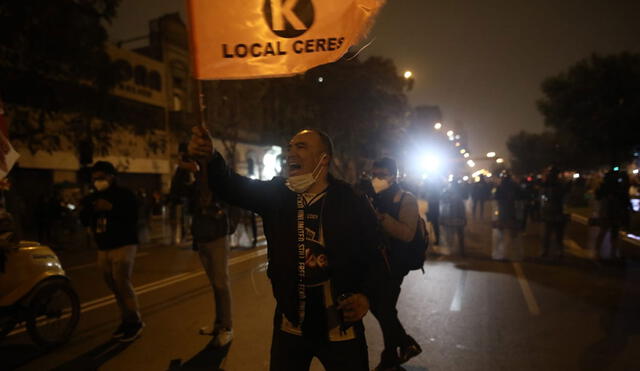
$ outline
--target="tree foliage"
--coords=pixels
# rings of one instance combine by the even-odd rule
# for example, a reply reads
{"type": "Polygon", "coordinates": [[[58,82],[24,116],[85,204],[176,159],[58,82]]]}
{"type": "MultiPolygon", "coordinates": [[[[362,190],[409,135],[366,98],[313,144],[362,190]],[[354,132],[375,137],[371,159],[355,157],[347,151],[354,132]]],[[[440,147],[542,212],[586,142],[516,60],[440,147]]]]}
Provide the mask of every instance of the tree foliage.
{"type": "Polygon", "coordinates": [[[517,134],[510,137],[507,142],[507,147],[511,154],[513,171],[519,174],[539,173],[548,166],[553,165],[562,169],[573,170],[584,170],[596,167],[600,164],[601,158],[596,152],[586,152],[581,150],[576,139],[569,133],[561,133],[553,131],[546,131],[542,133],[530,133],[522,131],[517,134]]]}
{"type": "Polygon", "coordinates": [[[397,147],[394,132],[405,124],[405,115],[408,110],[407,100],[405,94],[406,80],[400,76],[391,60],[377,57],[373,57],[363,61],[356,59],[344,60],[315,68],[302,75],[284,78],[207,83],[207,117],[214,134],[227,139],[230,146],[241,131],[258,133],[264,142],[285,144],[295,132],[305,128],[322,129],[334,139],[336,169],[339,175],[348,179],[353,178],[365,163],[379,155],[381,148],[397,147]]]}
{"type": "Polygon", "coordinates": [[[576,150],[589,153],[598,153],[601,164],[613,161],[623,161],[630,158],[633,147],[639,144],[637,132],[640,121],[640,54],[625,53],[614,55],[602,56],[595,54],[581,61],[558,75],[546,79],[541,86],[545,97],[538,101],[538,107],[545,119],[545,124],[559,133],[571,136],[576,150]]]}
{"type": "Polygon", "coordinates": [[[73,144],[85,140],[108,146],[109,135],[115,127],[116,121],[109,117],[112,101],[108,97],[109,90],[118,82],[117,73],[104,47],[108,35],[103,25],[113,19],[121,0],[5,0],[0,5],[0,91],[15,119],[12,128],[12,138],[25,142],[31,150],[44,149],[49,151],[59,149],[60,141],[54,138],[62,133],[69,134],[73,144]],[[52,121],[64,121],[65,125],[56,128],[46,125],[52,121]]]}

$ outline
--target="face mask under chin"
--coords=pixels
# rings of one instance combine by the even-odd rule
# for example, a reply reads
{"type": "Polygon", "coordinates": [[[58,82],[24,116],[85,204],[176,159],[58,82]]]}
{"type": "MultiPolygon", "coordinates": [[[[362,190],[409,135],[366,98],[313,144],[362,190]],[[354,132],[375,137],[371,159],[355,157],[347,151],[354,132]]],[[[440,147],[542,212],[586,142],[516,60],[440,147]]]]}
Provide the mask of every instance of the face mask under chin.
{"type": "Polygon", "coordinates": [[[321,163],[326,156],[326,154],[323,154],[312,172],[300,175],[290,176],[287,178],[286,185],[291,191],[297,193],[301,193],[305,192],[318,180],[322,167],[321,163]]]}

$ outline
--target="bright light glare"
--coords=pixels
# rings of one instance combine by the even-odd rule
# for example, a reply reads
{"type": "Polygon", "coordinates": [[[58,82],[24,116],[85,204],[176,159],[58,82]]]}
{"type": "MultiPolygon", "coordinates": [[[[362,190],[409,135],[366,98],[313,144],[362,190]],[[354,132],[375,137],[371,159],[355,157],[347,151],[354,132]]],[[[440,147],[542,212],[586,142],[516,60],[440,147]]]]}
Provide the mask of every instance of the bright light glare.
{"type": "Polygon", "coordinates": [[[578,173],[574,173],[573,176],[574,179],[578,179],[580,176],[580,174],[578,173]]]}
{"type": "Polygon", "coordinates": [[[452,137],[454,136],[454,132],[451,130],[447,131],[447,136],[452,137]]]}
{"type": "Polygon", "coordinates": [[[461,137],[460,135],[455,135],[455,139],[459,140],[461,137]]]}
{"type": "Polygon", "coordinates": [[[322,83],[324,80],[324,78],[322,77],[318,77],[318,82],[322,83]]]}
{"type": "Polygon", "coordinates": [[[475,162],[472,160],[468,160],[467,163],[468,166],[472,168],[475,167],[475,162]]]}
{"type": "Polygon", "coordinates": [[[492,158],[496,156],[496,153],[494,152],[489,152],[485,155],[489,158],[492,158]]]}
{"type": "Polygon", "coordinates": [[[460,153],[463,154],[467,153],[466,152],[466,149],[460,149],[460,153]]]}
{"type": "Polygon", "coordinates": [[[278,160],[278,156],[282,154],[282,149],[278,146],[272,146],[272,148],[266,152],[263,158],[263,163],[262,180],[270,180],[281,172],[281,166],[278,160]]]}
{"type": "Polygon", "coordinates": [[[470,156],[470,154],[468,153],[464,153],[464,158],[469,158],[470,156]]]}
{"type": "Polygon", "coordinates": [[[463,181],[465,181],[465,182],[469,180],[469,177],[467,176],[463,176],[463,181]]]}
{"type": "Polygon", "coordinates": [[[407,71],[404,72],[404,78],[407,79],[411,78],[413,76],[412,72],[407,70],[407,71]]]}
{"type": "Polygon", "coordinates": [[[461,144],[458,142],[456,142],[455,145],[457,147],[459,147],[461,144]]]}
{"type": "Polygon", "coordinates": [[[448,140],[449,138],[449,141],[453,141],[454,139],[454,137],[453,136],[449,136],[448,140]]]}
{"type": "Polygon", "coordinates": [[[496,163],[500,163],[499,164],[504,162],[504,159],[500,158],[497,158],[496,161],[496,163]]]}
{"type": "Polygon", "coordinates": [[[448,179],[449,182],[453,181],[454,176],[453,174],[449,174],[448,179]]]}
{"type": "Polygon", "coordinates": [[[434,124],[434,128],[437,130],[440,130],[442,128],[442,124],[439,122],[438,122],[434,124]]]}
{"type": "Polygon", "coordinates": [[[440,159],[436,156],[432,154],[429,154],[422,157],[421,168],[428,173],[433,173],[438,171],[440,167],[440,159]]]}
{"type": "Polygon", "coordinates": [[[636,175],[639,173],[639,170],[637,169],[635,169],[631,172],[636,175]]]}

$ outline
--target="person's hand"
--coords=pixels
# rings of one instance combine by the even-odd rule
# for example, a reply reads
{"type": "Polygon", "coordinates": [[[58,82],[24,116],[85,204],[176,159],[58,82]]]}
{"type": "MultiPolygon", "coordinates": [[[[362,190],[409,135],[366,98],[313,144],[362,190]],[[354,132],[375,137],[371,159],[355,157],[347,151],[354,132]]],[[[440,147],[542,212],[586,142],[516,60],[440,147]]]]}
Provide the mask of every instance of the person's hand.
{"type": "Polygon", "coordinates": [[[94,203],[94,209],[98,211],[109,211],[112,209],[113,205],[109,202],[103,199],[97,199],[94,203]]]}
{"type": "Polygon", "coordinates": [[[366,296],[362,294],[357,293],[349,296],[340,302],[338,309],[343,311],[343,317],[346,322],[357,322],[365,316],[369,309],[369,301],[366,296]]]}
{"type": "Polygon", "coordinates": [[[213,155],[214,151],[213,144],[209,131],[205,128],[200,125],[192,127],[192,136],[190,141],[188,145],[188,152],[190,156],[203,158],[208,161],[213,155]]]}
{"type": "Polygon", "coordinates": [[[178,166],[178,167],[182,169],[187,170],[193,173],[197,173],[200,169],[198,163],[195,161],[179,161],[178,166]]]}

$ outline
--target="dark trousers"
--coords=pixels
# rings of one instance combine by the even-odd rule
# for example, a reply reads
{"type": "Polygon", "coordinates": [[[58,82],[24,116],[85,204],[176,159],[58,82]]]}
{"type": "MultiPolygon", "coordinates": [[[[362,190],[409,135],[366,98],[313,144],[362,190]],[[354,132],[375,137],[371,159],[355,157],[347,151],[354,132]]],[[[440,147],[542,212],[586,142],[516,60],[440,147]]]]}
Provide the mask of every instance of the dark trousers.
{"type": "Polygon", "coordinates": [[[270,366],[270,371],[304,371],[309,369],[313,357],[317,357],[327,371],[369,371],[367,344],[364,333],[364,328],[361,322],[356,324],[356,330],[357,338],[353,340],[330,342],[326,339],[312,339],[287,333],[280,329],[280,314],[276,313],[272,340],[270,366]]]}
{"type": "Polygon", "coordinates": [[[384,281],[383,285],[374,299],[370,304],[372,313],[379,322],[383,335],[385,349],[382,354],[382,361],[391,362],[397,360],[397,348],[401,346],[406,346],[409,341],[408,336],[398,317],[398,312],[396,308],[397,302],[400,294],[403,277],[399,278],[395,277],[384,281]]]}
{"type": "Polygon", "coordinates": [[[480,218],[483,218],[484,212],[484,206],[485,200],[481,199],[475,199],[474,197],[473,202],[472,211],[473,217],[476,217],[476,211],[478,203],[480,207],[480,218]]]}
{"type": "Polygon", "coordinates": [[[560,251],[558,252],[562,254],[564,250],[563,244],[564,232],[565,223],[561,222],[545,222],[543,232],[543,255],[548,255],[551,251],[552,240],[555,243],[555,247],[560,251]]]}

